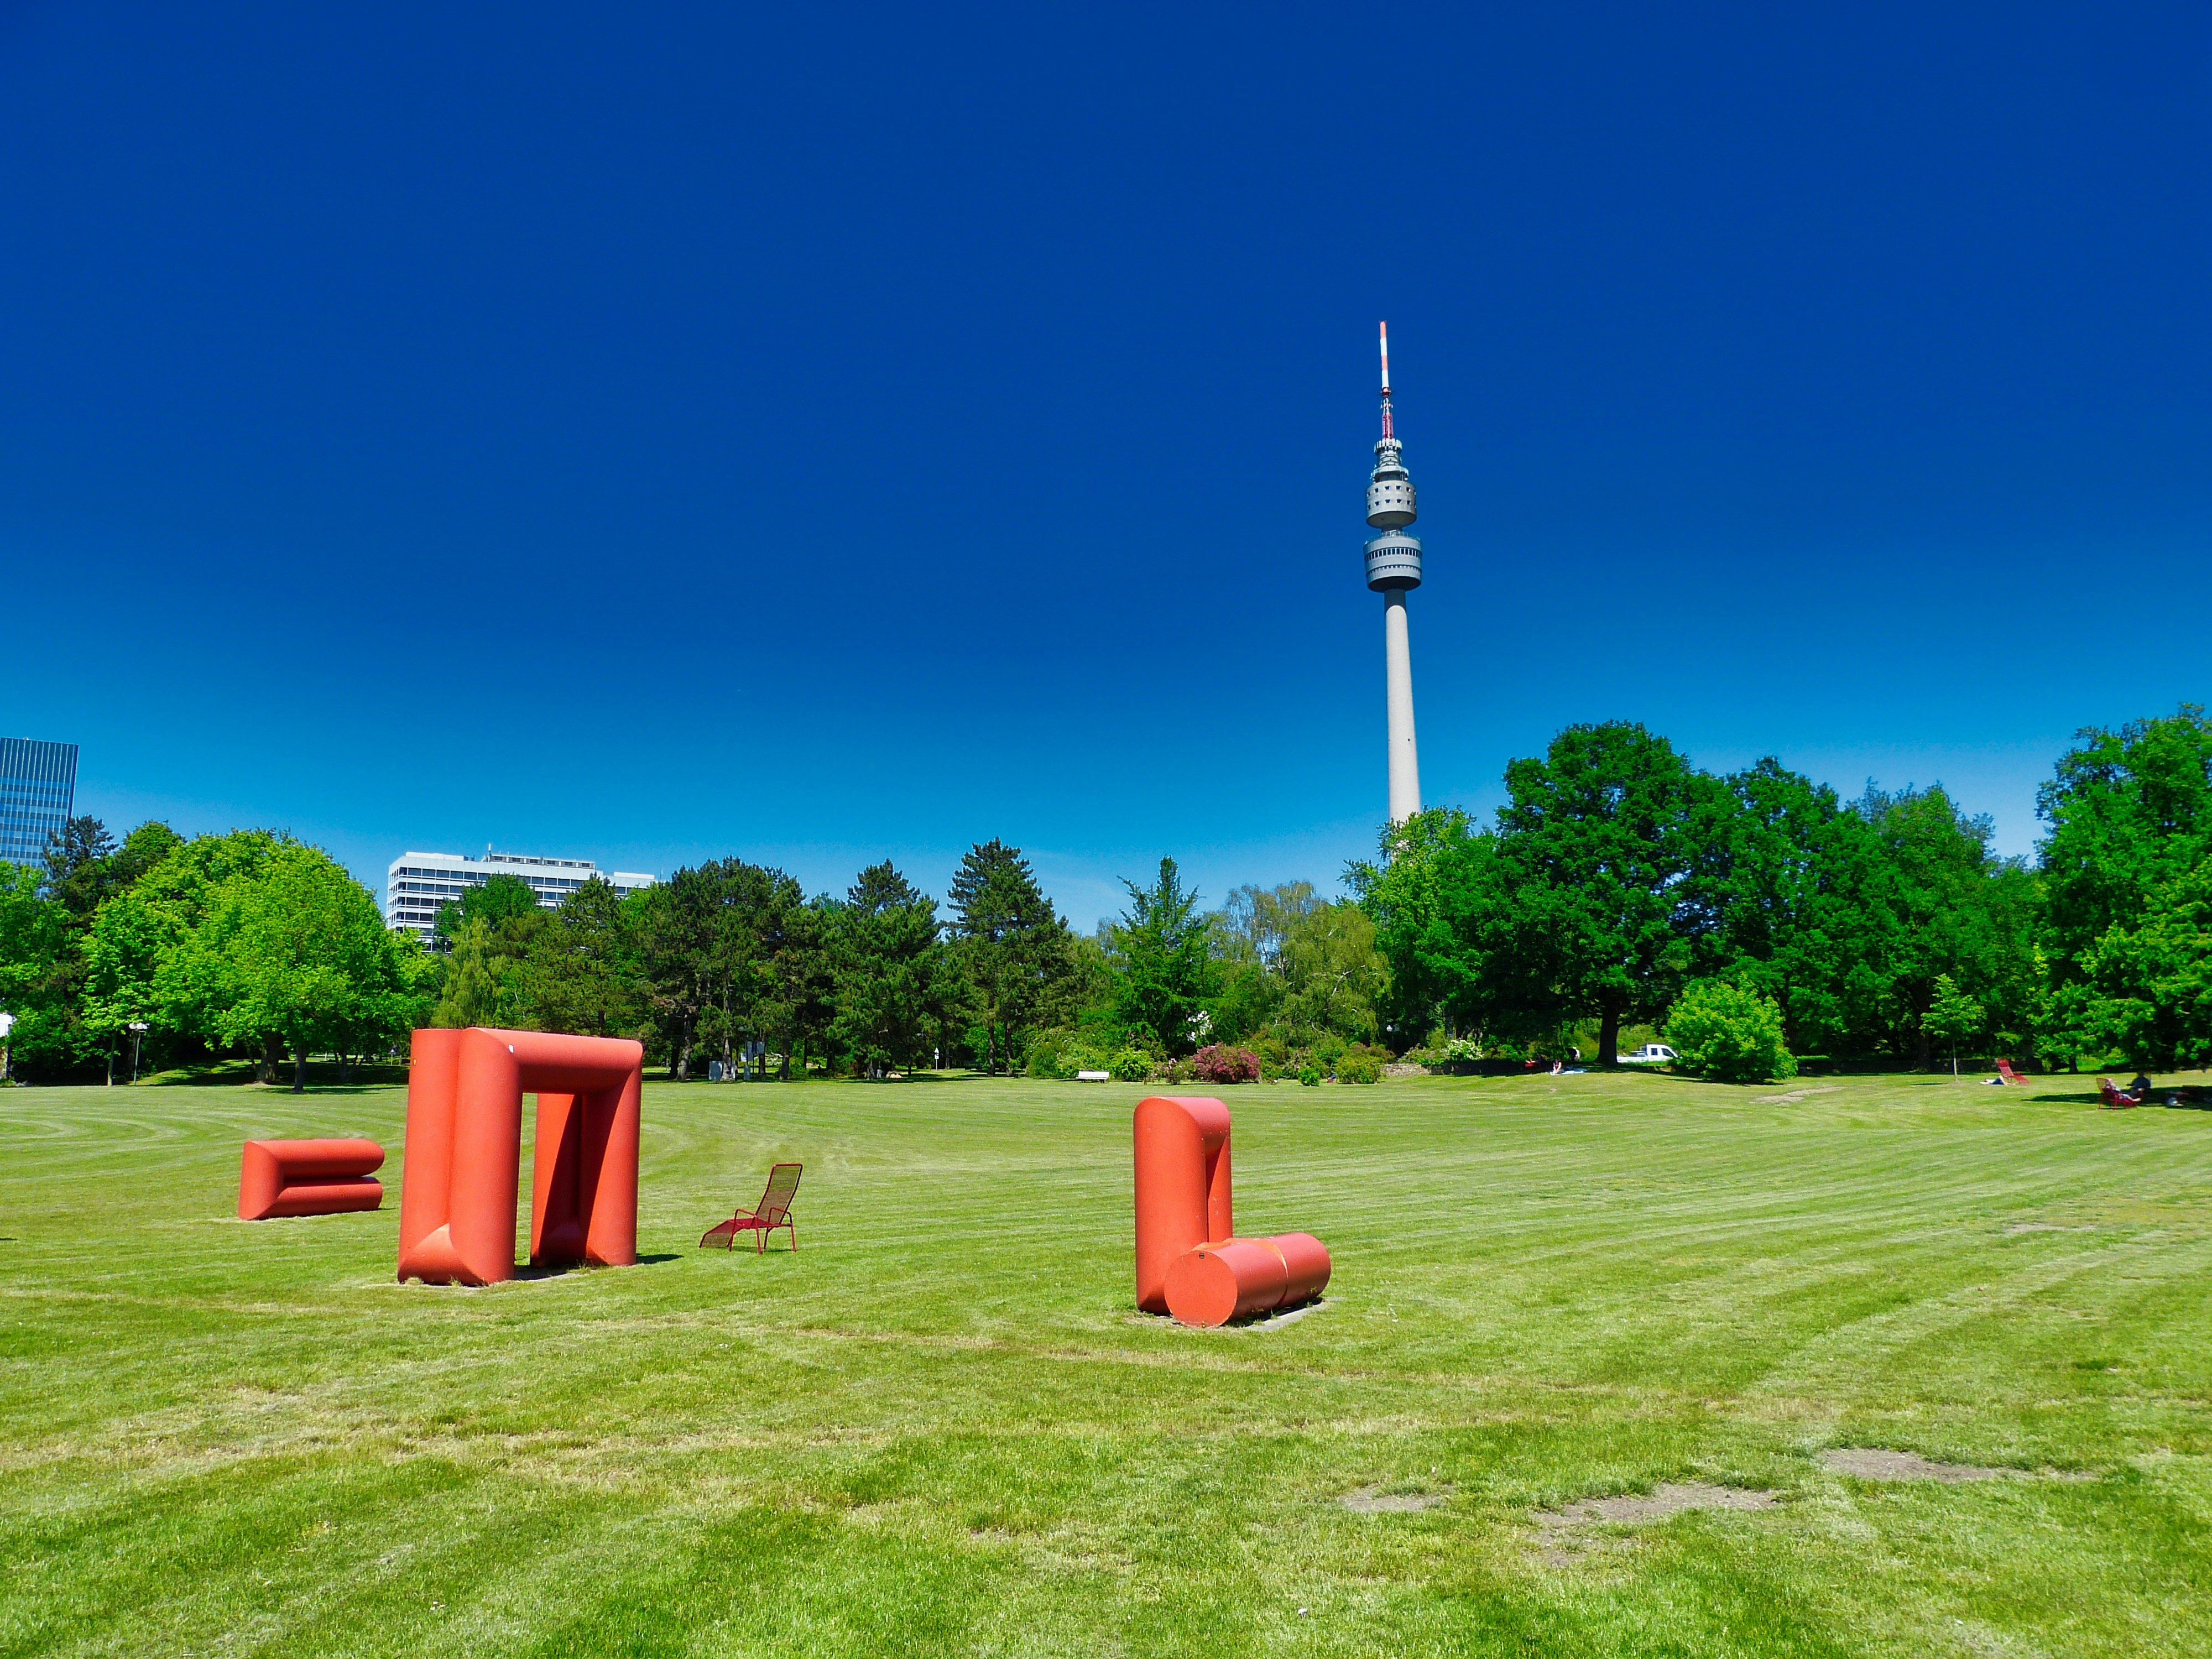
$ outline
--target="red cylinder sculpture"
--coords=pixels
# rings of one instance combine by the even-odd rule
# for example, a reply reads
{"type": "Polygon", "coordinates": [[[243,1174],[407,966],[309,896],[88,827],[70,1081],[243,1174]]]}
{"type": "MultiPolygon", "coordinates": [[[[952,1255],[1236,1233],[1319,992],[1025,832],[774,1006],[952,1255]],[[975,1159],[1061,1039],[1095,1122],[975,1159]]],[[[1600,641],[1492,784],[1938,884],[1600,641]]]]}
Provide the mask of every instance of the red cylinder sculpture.
{"type": "Polygon", "coordinates": [[[1251,1239],[1234,1238],[1229,1112],[1217,1098],[1153,1097],[1139,1102],[1134,1114],[1136,1278],[1139,1309],[1171,1314],[1182,1323],[1211,1326],[1297,1304],[1318,1297],[1330,1279],[1331,1263],[1326,1248],[1309,1233],[1251,1239]]]}
{"type": "Polygon", "coordinates": [[[398,1278],[483,1285],[514,1277],[521,1097],[538,1094],[530,1260],[533,1265],[634,1265],[642,1048],[629,1040],[471,1028],[413,1032],[402,1194],[398,1278]]]}
{"type": "Polygon", "coordinates": [[[373,1211],[381,1206],[382,1186],[371,1176],[386,1158],[383,1148],[372,1139],[247,1140],[243,1147],[238,1211],[240,1219],[258,1219],[373,1211]]]}
{"type": "Polygon", "coordinates": [[[1312,1236],[1301,1233],[1202,1245],[1185,1254],[1170,1267],[1166,1283],[1167,1309],[1180,1323],[1216,1327],[1234,1319],[1293,1307],[1317,1297],[1328,1283],[1332,1267],[1325,1247],[1312,1236]]]}
{"type": "Polygon", "coordinates": [[[1229,1113],[1223,1103],[1215,1098],[1152,1097],[1139,1103],[1134,1115],[1136,1275],[1138,1306],[1146,1312],[1167,1313],[1166,1283],[1169,1267],[1186,1251],[1211,1241],[1226,1241],[1233,1232],[1229,1113]]]}

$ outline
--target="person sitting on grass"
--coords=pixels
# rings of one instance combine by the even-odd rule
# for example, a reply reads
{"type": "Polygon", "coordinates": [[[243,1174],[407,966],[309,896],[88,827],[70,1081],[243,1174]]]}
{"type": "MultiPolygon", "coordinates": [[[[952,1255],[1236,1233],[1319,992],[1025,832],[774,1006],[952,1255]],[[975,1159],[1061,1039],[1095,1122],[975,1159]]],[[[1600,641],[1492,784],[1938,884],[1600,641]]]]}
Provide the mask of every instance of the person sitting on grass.
{"type": "Polygon", "coordinates": [[[2146,1073],[2139,1072],[2128,1085],[2127,1092],[2139,1100],[2147,1099],[2153,1086],[2151,1079],[2146,1073]]]}

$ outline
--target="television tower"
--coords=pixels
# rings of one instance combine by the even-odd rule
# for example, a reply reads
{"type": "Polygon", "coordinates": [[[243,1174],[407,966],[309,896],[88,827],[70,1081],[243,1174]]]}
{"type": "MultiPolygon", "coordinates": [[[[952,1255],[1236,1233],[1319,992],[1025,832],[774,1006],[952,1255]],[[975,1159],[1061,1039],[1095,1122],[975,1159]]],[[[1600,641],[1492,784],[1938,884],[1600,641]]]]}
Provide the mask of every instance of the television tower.
{"type": "Polygon", "coordinates": [[[1382,532],[1364,544],[1368,587],[1384,594],[1389,774],[1389,814],[1391,823],[1401,823],[1421,810],[1405,593],[1421,584],[1422,543],[1405,531],[1417,517],[1414,488],[1401,459],[1400,442],[1395,435],[1389,370],[1387,322],[1380,325],[1382,437],[1375,446],[1376,461],[1367,494],[1367,524],[1382,532]]]}

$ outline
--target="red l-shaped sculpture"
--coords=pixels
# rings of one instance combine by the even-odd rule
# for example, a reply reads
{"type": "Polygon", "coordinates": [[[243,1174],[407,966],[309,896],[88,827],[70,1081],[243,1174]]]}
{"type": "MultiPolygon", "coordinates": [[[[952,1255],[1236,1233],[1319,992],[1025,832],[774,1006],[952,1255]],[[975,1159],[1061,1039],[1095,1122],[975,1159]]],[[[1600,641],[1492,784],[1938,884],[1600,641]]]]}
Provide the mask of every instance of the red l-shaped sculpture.
{"type": "Polygon", "coordinates": [[[521,1097],[527,1091],[538,1096],[530,1253],[532,1265],[635,1265],[642,1048],[635,1041],[479,1028],[416,1030],[412,1035],[397,1276],[482,1285],[514,1278],[521,1097]]]}
{"type": "Polygon", "coordinates": [[[1228,1108],[1218,1098],[1152,1097],[1139,1103],[1134,1115],[1136,1279],[1139,1307],[1145,1311],[1170,1314],[1182,1323],[1216,1327],[1237,1317],[1293,1306],[1318,1297],[1331,1277],[1331,1260],[1321,1241],[1304,1232],[1241,1240],[1234,1236],[1228,1108]]]}

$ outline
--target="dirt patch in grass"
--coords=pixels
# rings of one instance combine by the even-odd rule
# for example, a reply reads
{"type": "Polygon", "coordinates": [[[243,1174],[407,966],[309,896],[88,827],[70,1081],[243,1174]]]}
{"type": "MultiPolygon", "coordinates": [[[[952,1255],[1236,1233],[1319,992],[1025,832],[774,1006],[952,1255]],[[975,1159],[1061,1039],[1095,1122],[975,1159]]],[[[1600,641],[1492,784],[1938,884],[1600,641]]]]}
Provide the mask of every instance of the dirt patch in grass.
{"type": "Polygon", "coordinates": [[[2064,1224],[2041,1222],[2016,1222],[2007,1226],[2006,1232],[2010,1236],[2038,1232],[2084,1232],[2096,1230],[2094,1224],[2064,1224]]]}
{"type": "Polygon", "coordinates": [[[1592,1537],[1582,1529],[1605,1523],[1631,1525],[1661,1521],[1692,1510],[1756,1510],[1774,1508],[1778,1495],[1769,1490],[1731,1487],[1695,1481],[1661,1484],[1647,1495],[1626,1495],[1584,1500],[1553,1510],[1536,1510],[1531,1516],[1547,1545],[1539,1557],[1547,1566],[1567,1567],[1590,1553],[1630,1547],[1626,1540],[1592,1537]]]}
{"type": "Polygon", "coordinates": [[[1820,1453],[1821,1462],[1832,1472],[1863,1480],[1879,1481],[1926,1480],[1957,1484],[2008,1479],[2040,1479],[2078,1481],[2097,1480],[2095,1474],[2081,1471],[2030,1471],[2015,1468],[1962,1465],[1931,1461],[1915,1452],[1870,1448],[1830,1448],[1820,1453]]]}
{"type": "Polygon", "coordinates": [[[1441,1506],[1446,1499],[1443,1493],[1383,1493],[1377,1486],[1367,1486],[1343,1494],[1339,1500],[1344,1508],[1354,1513],[1364,1514],[1422,1512],[1441,1506]]]}
{"type": "Polygon", "coordinates": [[[1774,1507],[1778,1494],[1767,1490],[1729,1487],[1700,1482],[1662,1483],[1647,1495],[1627,1495],[1585,1500],[1555,1510],[1538,1510],[1533,1516],[1539,1527],[1550,1530],[1601,1522],[1632,1524],[1665,1519],[1686,1510],[1705,1509],[1753,1510],[1774,1507]]]}

